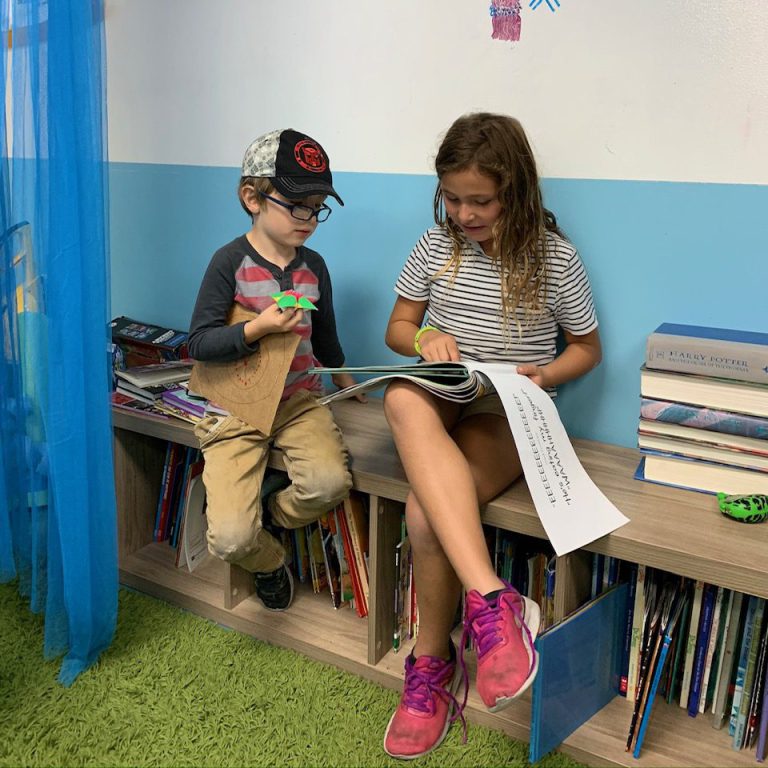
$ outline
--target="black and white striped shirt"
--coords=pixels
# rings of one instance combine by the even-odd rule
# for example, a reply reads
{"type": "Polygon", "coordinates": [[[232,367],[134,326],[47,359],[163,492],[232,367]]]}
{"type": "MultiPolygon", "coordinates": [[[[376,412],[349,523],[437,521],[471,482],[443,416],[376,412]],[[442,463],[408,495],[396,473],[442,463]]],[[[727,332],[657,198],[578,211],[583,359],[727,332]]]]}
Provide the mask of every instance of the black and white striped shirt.
{"type": "Polygon", "coordinates": [[[456,275],[452,266],[433,279],[450,261],[453,245],[447,230],[442,227],[432,227],[420,238],[410,255],[395,285],[396,294],[413,301],[427,302],[428,323],[455,337],[462,358],[479,362],[497,362],[547,364],[556,357],[556,342],[559,326],[575,335],[586,335],[598,326],[587,273],[574,245],[552,233],[547,233],[547,255],[546,298],[544,310],[535,316],[526,318],[522,307],[514,310],[523,330],[520,334],[513,313],[506,335],[502,326],[500,273],[478,244],[468,241],[462,252],[460,269],[456,275]]]}

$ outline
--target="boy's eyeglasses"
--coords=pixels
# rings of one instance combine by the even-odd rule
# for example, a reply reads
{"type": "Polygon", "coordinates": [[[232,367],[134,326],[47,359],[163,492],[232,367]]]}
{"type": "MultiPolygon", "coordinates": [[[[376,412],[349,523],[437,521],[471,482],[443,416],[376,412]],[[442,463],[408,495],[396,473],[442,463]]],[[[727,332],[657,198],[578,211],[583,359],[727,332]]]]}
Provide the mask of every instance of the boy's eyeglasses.
{"type": "Polygon", "coordinates": [[[317,218],[318,223],[323,222],[331,215],[332,209],[323,203],[318,209],[309,206],[298,204],[286,203],[274,197],[261,192],[261,196],[286,209],[290,212],[291,216],[302,221],[311,221],[312,218],[317,218]]]}

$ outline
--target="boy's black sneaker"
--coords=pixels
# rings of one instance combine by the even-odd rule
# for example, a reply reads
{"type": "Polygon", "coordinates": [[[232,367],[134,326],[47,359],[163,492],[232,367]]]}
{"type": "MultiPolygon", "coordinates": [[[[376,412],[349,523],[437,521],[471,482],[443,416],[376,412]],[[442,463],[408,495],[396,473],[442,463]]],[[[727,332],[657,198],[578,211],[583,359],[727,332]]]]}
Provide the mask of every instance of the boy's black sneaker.
{"type": "Polygon", "coordinates": [[[255,587],[256,593],[266,608],[273,611],[284,611],[291,605],[294,595],[294,584],[291,570],[284,564],[272,572],[263,573],[259,572],[254,573],[255,587]]]}

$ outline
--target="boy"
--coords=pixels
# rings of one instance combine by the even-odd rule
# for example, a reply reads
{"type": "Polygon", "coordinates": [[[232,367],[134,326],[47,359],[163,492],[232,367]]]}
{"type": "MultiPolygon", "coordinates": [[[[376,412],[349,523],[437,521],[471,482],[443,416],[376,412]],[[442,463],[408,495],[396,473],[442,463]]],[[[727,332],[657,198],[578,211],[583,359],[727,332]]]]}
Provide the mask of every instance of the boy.
{"type": "MultiPolygon", "coordinates": [[[[252,222],[251,230],[216,251],[204,276],[192,316],[188,343],[191,357],[201,361],[233,361],[258,351],[260,337],[274,333],[297,333],[300,338],[269,434],[264,434],[233,415],[212,410],[195,428],[205,459],[203,478],[207,494],[208,546],[212,554],[254,573],[256,593],[269,610],[287,610],[293,598],[293,582],[280,541],[268,529],[271,523],[292,529],[311,523],[344,498],[351,487],[347,451],[329,408],[316,401],[323,390],[319,376],[309,372],[316,359],[329,368],[343,365],[344,357],[336,329],[329,272],[322,257],[303,244],[332,211],[324,202],[328,194],[344,205],[332,185],[332,176],[326,154],[317,142],[296,130],[275,130],[256,139],[246,150],[237,196],[252,222]],[[283,450],[289,485],[276,490],[273,476],[263,483],[269,451],[272,443],[283,450]],[[272,295],[288,289],[304,295],[316,305],[317,311],[278,307],[272,295]],[[254,319],[229,325],[227,317],[234,302],[258,314],[254,319]]],[[[333,376],[333,383],[340,388],[355,383],[349,373],[333,376]]]]}

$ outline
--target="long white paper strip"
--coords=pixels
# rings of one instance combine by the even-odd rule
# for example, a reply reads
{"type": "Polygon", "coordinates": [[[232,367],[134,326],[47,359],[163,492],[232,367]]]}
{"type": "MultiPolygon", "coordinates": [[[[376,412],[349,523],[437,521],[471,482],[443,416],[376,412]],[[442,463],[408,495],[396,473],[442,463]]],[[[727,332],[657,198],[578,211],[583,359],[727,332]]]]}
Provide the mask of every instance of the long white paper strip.
{"type": "Polygon", "coordinates": [[[589,477],[577,457],[551,398],[528,378],[516,373],[513,366],[462,361],[466,368],[484,375],[495,387],[502,400],[519,453],[526,480],[540,520],[557,556],[575,550],[615,530],[630,521],[605,496],[589,477]]]}

